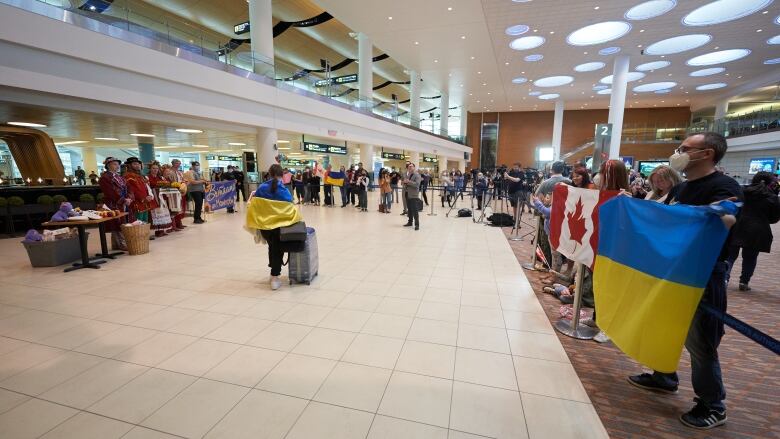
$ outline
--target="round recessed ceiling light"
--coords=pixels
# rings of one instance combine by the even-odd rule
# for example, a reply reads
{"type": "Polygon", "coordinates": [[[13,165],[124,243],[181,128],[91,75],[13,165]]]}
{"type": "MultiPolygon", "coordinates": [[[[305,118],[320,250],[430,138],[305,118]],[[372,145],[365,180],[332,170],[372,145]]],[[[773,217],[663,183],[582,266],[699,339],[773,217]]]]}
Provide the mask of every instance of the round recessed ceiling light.
{"type": "Polygon", "coordinates": [[[620,47],[608,47],[602,49],[597,52],[601,55],[609,55],[614,54],[620,52],[620,47]]]}
{"type": "Polygon", "coordinates": [[[544,100],[550,100],[555,99],[560,97],[560,95],[556,93],[552,93],[554,94],[544,94],[539,96],[538,98],[544,100]]]}
{"type": "Polygon", "coordinates": [[[710,83],[712,84],[707,84],[701,85],[696,87],[696,90],[703,91],[718,89],[726,87],[728,85],[725,83],[710,83]]]}
{"type": "MultiPolygon", "coordinates": [[[[646,75],[640,72],[629,72],[626,74],[627,82],[632,82],[644,78],[646,75]]],[[[613,75],[609,75],[601,79],[599,82],[606,84],[611,85],[613,81],[613,75]]]]}
{"type": "Polygon", "coordinates": [[[592,90],[597,91],[607,89],[610,87],[606,85],[597,85],[592,87],[592,90]]]}
{"type": "Polygon", "coordinates": [[[516,36],[521,35],[529,31],[529,26],[521,24],[517,24],[519,25],[515,25],[507,27],[505,31],[506,34],[512,36],[516,36]]]}
{"type": "Polygon", "coordinates": [[[612,89],[608,88],[607,88],[597,91],[597,94],[602,95],[611,95],[612,89]]]}
{"type": "Polygon", "coordinates": [[[689,75],[693,77],[701,77],[713,75],[721,73],[725,71],[726,69],[722,67],[715,67],[713,68],[709,68],[698,70],[695,71],[690,73],[689,75]]]}
{"type": "Polygon", "coordinates": [[[780,25],[780,15],[779,15],[775,18],[774,23],[780,25]]]}
{"type": "Polygon", "coordinates": [[[11,125],[25,127],[47,127],[47,125],[43,124],[27,122],[7,122],[8,125],[11,125]]]}
{"type": "Polygon", "coordinates": [[[707,44],[712,40],[712,36],[705,34],[694,34],[692,35],[684,35],[670,38],[659,41],[650,45],[646,48],[644,53],[650,55],[666,55],[678,53],[697,48],[707,44]]]}
{"type": "Polygon", "coordinates": [[[540,46],[545,43],[545,38],[540,36],[528,36],[515,39],[510,44],[510,48],[517,50],[527,50],[535,48],[540,46]]]}
{"type": "Polygon", "coordinates": [[[605,63],[601,62],[589,62],[574,66],[574,70],[578,72],[588,72],[598,70],[605,67],[605,63]]]}
{"type": "Polygon", "coordinates": [[[780,35],[777,35],[767,40],[767,44],[774,45],[780,44],[780,35]]]}
{"type": "Polygon", "coordinates": [[[529,96],[538,96],[542,94],[542,92],[538,91],[531,91],[533,92],[529,92],[529,96]]]}
{"type": "Polygon", "coordinates": [[[658,82],[654,83],[643,84],[635,87],[634,86],[633,91],[639,93],[650,92],[654,92],[660,90],[669,89],[674,87],[678,84],[675,82],[658,82]]]}
{"type": "Polygon", "coordinates": [[[640,71],[651,71],[661,69],[667,67],[672,64],[668,61],[653,61],[655,62],[650,62],[639,65],[635,67],[635,70],[640,71]]]}
{"type": "Polygon", "coordinates": [[[738,19],[752,14],[771,4],[774,0],[716,0],[700,7],[687,14],[682,20],[683,24],[689,26],[704,26],[722,23],[738,19]]]}
{"type": "Polygon", "coordinates": [[[747,56],[752,52],[748,49],[730,49],[714,52],[695,57],[688,60],[685,64],[692,66],[704,66],[728,62],[740,59],[747,56]]]}
{"type": "Polygon", "coordinates": [[[763,62],[763,64],[767,65],[771,65],[780,64],[780,58],[775,58],[771,59],[768,59],[763,62]]]}
{"type": "Polygon", "coordinates": [[[657,94],[667,94],[671,93],[671,90],[669,89],[661,89],[663,90],[658,90],[653,93],[657,94]]]}
{"type": "Polygon", "coordinates": [[[534,81],[534,85],[538,87],[553,87],[565,85],[570,83],[575,79],[570,76],[551,76],[549,77],[541,78],[534,81]]]}
{"type": "Polygon", "coordinates": [[[521,84],[527,82],[527,78],[523,77],[517,77],[512,80],[513,83],[517,84],[521,84]]]}
{"type": "Polygon", "coordinates": [[[635,6],[628,10],[624,15],[626,19],[633,20],[644,20],[656,17],[664,14],[673,9],[676,5],[676,0],[650,0],[635,6]]]}
{"type": "Polygon", "coordinates": [[[628,33],[631,29],[631,24],[620,21],[609,21],[594,24],[583,27],[573,32],[567,36],[566,40],[568,44],[576,46],[582,46],[599,44],[620,38],[628,33]]]}
{"type": "Polygon", "coordinates": [[[543,55],[539,54],[533,54],[525,57],[524,58],[525,61],[531,62],[535,62],[539,61],[543,59],[543,55]]]}

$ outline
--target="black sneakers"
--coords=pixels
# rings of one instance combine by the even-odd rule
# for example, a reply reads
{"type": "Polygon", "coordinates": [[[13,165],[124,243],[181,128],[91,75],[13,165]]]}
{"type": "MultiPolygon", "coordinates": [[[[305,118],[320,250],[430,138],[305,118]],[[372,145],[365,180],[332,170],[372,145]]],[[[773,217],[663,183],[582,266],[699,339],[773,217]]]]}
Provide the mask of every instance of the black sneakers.
{"type": "Polygon", "coordinates": [[[702,430],[707,430],[725,424],[727,420],[727,418],[725,410],[719,411],[708,407],[697,398],[695,398],[696,405],[689,411],[681,415],[679,419],[685,425],[691,428],[702,430]]]}
{"type": "Polygon", "coordinates": [[[644,373],[628,377],[628,382],[634,386],[648,390],[664,393],[671,394],[677,393],[678,387],[677,385],[665,385],[658,382],[654,379],[652,374],[648,373],[644,373]]]}
{"type": "Polygon", "coordinates": [[[748,284],[744,283],[740,283],[738,287],[739,291],[751,291],[752,289],[748,284]]]}

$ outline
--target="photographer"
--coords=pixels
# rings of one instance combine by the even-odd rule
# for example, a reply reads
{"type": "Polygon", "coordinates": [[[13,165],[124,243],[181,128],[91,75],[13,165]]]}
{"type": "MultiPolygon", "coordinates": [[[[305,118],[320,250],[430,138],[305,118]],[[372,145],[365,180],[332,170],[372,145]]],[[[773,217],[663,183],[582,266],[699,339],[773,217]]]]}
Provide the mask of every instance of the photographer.
{"type": "Polygon", "coordinates": [[[516,217],[521,212],[525,212],[525,204],[520,205],[520,200],[525,201],[523,194],[523,190],[525,186],[525,175],[522,170],[519,162],[513,163],[513,168],[504,174],[504,178],[506,181],[506,187],[510,203],[516,217]]]}
{"type": "Polygon", "coordinates": [[[476,210],[481,210],[482,208],[483,197],[488,189],[488,181],[481,172],[478,172],[475,177],[473,183],[473,193],[477,200],[478,206],[476,210]]]}

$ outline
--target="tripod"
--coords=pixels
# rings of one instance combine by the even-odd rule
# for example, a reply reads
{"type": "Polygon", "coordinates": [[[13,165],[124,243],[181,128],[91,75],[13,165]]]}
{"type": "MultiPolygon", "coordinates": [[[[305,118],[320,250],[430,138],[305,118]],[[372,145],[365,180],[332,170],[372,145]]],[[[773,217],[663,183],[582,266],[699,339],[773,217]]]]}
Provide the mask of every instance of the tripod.
{"type": "MultiPolygon", "coordinates": [[[[457,204],[457,200],[459,196],[463,197],[463,195],[465,192],[465,188],[461,188],[458,192],[455,193],[454,198],[450,201],[448,201],[449,206],[450,208],[445,216],[448,217],[450,213],[454,210],[457,204]]],[[[473,197],[472,199],[472,208],[473,206],[473,197]]]]}

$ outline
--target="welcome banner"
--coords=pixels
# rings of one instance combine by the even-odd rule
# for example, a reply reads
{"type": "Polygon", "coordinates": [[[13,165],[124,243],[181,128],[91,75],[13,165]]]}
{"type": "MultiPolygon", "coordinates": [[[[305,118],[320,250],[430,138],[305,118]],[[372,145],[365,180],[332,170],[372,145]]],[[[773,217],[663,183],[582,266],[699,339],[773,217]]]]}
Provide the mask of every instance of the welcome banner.
{"type": "Polygon", "coordinates": [[[212,182],[210,188],[205,195],[205,200],[211,211],[213,211],[234,206],[236,198],[236,190],[235,181],[224,181],[222,182],[212,182]]]}

